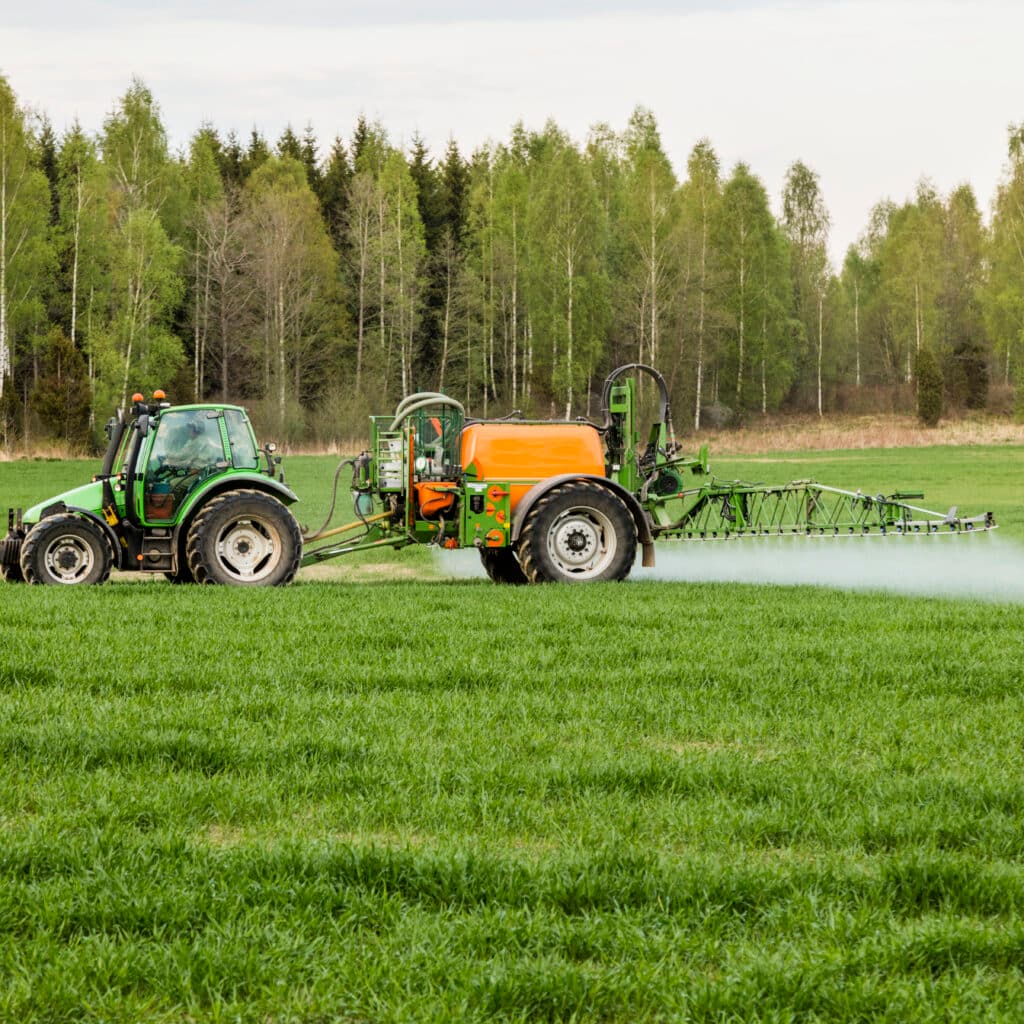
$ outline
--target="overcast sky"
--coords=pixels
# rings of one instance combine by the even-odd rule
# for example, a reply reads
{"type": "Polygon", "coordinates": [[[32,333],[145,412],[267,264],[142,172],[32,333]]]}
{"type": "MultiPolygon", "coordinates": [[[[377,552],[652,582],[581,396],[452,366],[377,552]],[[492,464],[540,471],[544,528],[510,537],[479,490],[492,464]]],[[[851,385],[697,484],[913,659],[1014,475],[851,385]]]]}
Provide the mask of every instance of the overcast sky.
{"type": "Polygon", "coordinates": [[[681,177],[692,145],[706,135],[716,148],[725,171],[742,159],[763,179],[777,212],[784,173],[799,158],[818,172],[833,221],[831,249],[836,260],[864,228],[871,207],[884,196],[902,201],[926,173],[943,193],[965,180],[974,186],[985,213],[1005,162],[1007,124],[1024,119],[1024,4],[1007,0],[839,0],[811,3],[734,0],[724,3],[657,0],[627,6],[618,0],[522,0],[506,5],[459,0],[422,5],[400,0],[292,0],[187,0],[149,5],[141,0],[77,0],[29,5],[0,0],[0,66],[22,103],[46,112],[60,131],[77,116],[87,130],[96,131],[134,73],[148,84],[160,104],[173,146],[181,147],[204,119],[246,137],[254,124],[273,142],[290,120],[299,132],[309,121],[325,146],[337,133],[347,139],[359,112],[381,120],[398,143],[420,132],[437,155],[453,135],[465,152],[490,139],[503,140],[516,120],[538,128],[551,117],[581,142],[597,120],[621,129],[637,103],[653,109],[668,153],[681,177]]]}

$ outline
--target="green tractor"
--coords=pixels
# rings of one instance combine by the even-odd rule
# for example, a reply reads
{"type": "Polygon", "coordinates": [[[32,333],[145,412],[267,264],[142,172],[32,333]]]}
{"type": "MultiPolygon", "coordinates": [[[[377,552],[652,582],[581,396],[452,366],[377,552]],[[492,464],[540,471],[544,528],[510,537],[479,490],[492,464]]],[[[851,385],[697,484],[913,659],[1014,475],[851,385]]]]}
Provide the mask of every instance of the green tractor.
{"type": "Polygon", "coordinates": [[[237,405],[170,405],[159,390],[148,403],[139,393],[134,396],[130,423],[121,411],[107,423],[108,444],[100,472],[92,481],[21,512],[9,511],[9,533],[0,543],[0,570],[6,580],[48,584],[102,583],[113,569],[161,573],[174,582],[201,582],[268,586],[292,581],[302,557],[302,532],[288,507],[299,499],[284,483],[273,444],[259,449],[246,411],[237,405]]]}

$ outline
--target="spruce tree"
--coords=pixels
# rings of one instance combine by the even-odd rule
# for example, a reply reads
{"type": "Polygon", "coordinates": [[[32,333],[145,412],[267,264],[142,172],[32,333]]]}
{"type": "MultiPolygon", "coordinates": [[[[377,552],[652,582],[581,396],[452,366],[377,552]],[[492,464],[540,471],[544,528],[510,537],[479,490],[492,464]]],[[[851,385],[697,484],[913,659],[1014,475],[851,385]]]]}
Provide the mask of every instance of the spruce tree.
{"type": "Polygon", "coordinates": [[[246,180],[270,158],[270,149],[263,136],[255,126],[252,130],[248,147],[242,162],[243,180],[246,180]]]}
{"type": "Polygon", "coordinates": [[[335,137],[323,174],[319,176],[316,192],[324,219],[329,231],[340,249],[344,233],[344,228],[353,173],[344,144],[340,137],[335,137]]]}
{"type": "Polygon", "coordinates": [[[352,163],[354,168],[359,168],[361,160],[374,134],[364,114],[360,113],[353,134],[351,149],[352,163]]]}
{"type": "Polygon", "coordinates": [[[319,147],[311,121],[307,122],[301,143],[299,158],[306,170],[307,179],[313,192],[320,199],[321,186],[323,174],[320,168],[317,154],[319,147]]]}
{"type": "Polygon", "coordinates": [[[443,224],[448,227],[454,240],[461,244],[465,237],[469,192],[469,173],[468,168],[459,151],[455,138],[450,138],[443,163],[440,170],[440,198],[443,224]]]}
{"type": "Polygon", "coordinates": [[[50,216],[49,220],[51,227],[58,223],[60,212],[58,185],[56,138],[49,118],[44,116],[41,121],[40,129],[37,138],[37,159],[38,165],[45,175],[48,181],[50,190],[50,216]]]}
{"type": "Polygon", "coordinates": [[[290,123],[289,123],[282,133],[276,144],[276,151],[278,156],[283,157],[289,157],[303,164],[302,153],[302,146],[298,138],[295,134],[290,123]]]}
{"type": "Polygon", "coordinates": [[[235,188],[240,187],[244,182],[244,173],[243,166],[245,155],[236,133],[232,130],[227,136],[226,140],[221,148],[219,156],[220,172],[225,185],[235,188]]]}

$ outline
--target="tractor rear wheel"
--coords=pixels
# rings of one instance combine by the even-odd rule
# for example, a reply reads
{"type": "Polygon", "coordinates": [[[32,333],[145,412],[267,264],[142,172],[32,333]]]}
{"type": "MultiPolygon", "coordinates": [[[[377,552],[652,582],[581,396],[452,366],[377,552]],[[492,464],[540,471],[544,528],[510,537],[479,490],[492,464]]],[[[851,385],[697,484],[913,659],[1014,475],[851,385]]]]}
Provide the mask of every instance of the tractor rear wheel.
{"type": "Polygon", "coordinates": [[[43,519],[30,530],[22,545],[20,560],[20,569],[26,581],[32,584],[99,584],[109,577],[112,566],[112,554],[109,543],[99,527],[90,520],[71,514],[58,514],[43,519]]]}
{"type": "Polygon", "coordinates": [[[242,490],[225,493],[213,498],[201,509],[190,527],[187,542],[188,567],[196,582],[235,585],[254,585],[267,586],[287,584],[293,579],[299,567],[302,550],[301,532],[293,515],[279,500],[260,491],[242,490]]]}
{"type": "Polygon", "coordinates": [[[489,578],[495,583],[515,585],[525,584],[527,579],[513,549],[509,547],[502,548],[481,548],[480,553],[482,564],[489,578]]]}
{"type": "Polygon", "coordinates": [[[580,480],[558,485],[541,497],[530,512],[520,537],[518,551],[522,570],[530,582],[571,582],[618,581],[627,577],[634,562],[636,550],[636,529],[630,511],[616,494],[596,483],[580,480]]]}

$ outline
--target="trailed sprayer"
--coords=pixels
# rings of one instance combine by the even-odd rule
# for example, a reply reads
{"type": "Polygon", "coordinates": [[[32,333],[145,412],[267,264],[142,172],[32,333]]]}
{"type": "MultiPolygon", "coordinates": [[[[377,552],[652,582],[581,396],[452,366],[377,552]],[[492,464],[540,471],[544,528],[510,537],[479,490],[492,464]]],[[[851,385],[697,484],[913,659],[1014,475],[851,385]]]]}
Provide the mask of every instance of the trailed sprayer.
{"type": "Polygon", "coordinates": [[[273,444],[258,447],[248,416],[240,406],[216,404],[171,406],[160,391],[150,401],[136,394],[129,417],[119,412],[107,426],[109,441],[101,470],[91,482],[26,510],[9,510],[9,532],[0,544],[0,564],[6,580],[70,584],[103,582],[113,568],[163,574],[173,581],[255,585],[287,584],[301,567],[372,548],[430,545],[443,549],[477,548],[489,578],[502,583],[620,581],[630,574],[640,546],[643,566],[654,565],[656,540],[700,542],[803,536],[839,538],[957,535],[995,528],[991,512],[969,517],[926,510],[912,503],[924,495],[906,492],[873,495],[803,480],[777,485],[720,480],[710,473],[706,448],[686,455],[674,437],[667,385],[658,370],[639,363],[617,368],[603,384],[600,421],[530,421],[514,415],[498,420],[471,419],[456,399],[434,391],[410,395],[389,415],[370,416],[370,448],[339,466],[334,478],[333,513],[341,469],[352,467],[353,522],[304,533],[290,510],[299,498],[285,483],[273,444]],[[638,424],[638,384],[646,379],[657,392],[657,412],[645,434],[638,424]]]}

